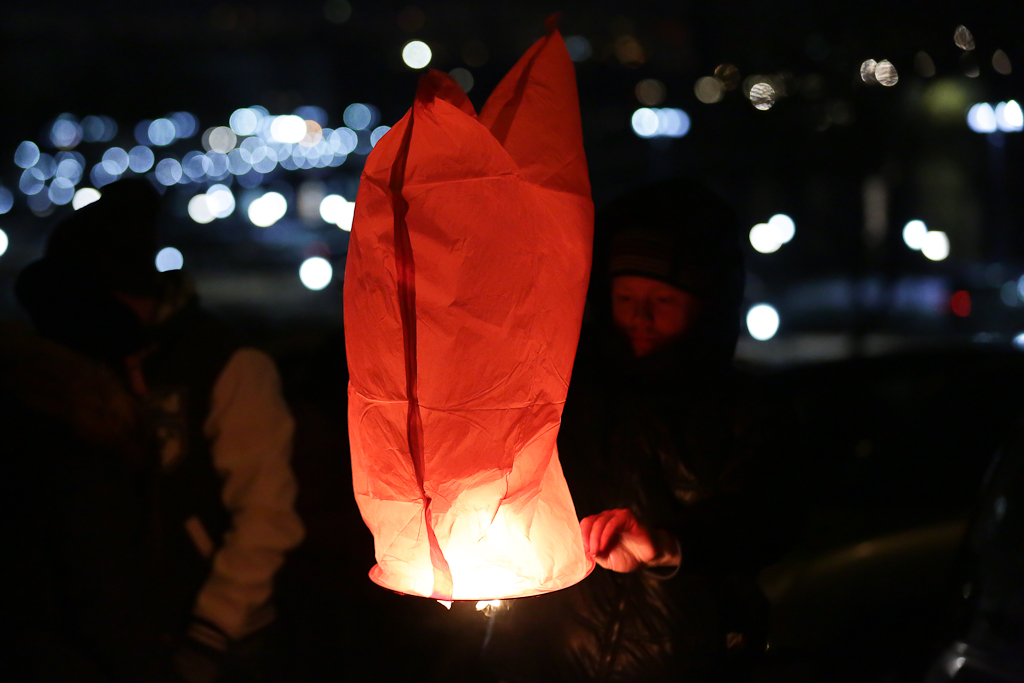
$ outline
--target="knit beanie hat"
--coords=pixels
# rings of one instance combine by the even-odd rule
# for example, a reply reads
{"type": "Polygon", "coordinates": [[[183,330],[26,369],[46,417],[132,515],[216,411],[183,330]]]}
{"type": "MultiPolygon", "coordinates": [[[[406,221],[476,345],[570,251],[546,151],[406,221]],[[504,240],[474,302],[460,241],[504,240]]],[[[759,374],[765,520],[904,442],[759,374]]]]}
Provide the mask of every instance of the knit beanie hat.
{"type": "Polygon", "coordinates": [[[159,213],[159,196],[147,180],[139,178],[119,181],[105,187],[99,200],[80,209],[56,226],[49,239],[44,257],[26,267],[17,277],[14,288],[16,297],[42,335],[93,357],[117,364],[125,356],[147,345],[145,331],[133,312],[115,297],[114,292],[155,297],[159,295],[159,281],[154,262],[157,241],[156,226],[159,213]]]}

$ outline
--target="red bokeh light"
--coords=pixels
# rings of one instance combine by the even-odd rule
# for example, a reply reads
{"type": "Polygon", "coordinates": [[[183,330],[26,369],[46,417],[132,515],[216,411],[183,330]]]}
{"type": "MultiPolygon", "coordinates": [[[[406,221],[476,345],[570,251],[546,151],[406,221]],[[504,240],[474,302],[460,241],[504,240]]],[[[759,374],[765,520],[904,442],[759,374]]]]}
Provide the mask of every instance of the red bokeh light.
{"type": "Polygon", "coordinates": [[[971,309],[971,301],[970,294],[964,290],[959,290],[951,297],[951,308],[954,314],[960,317],[965,317],[969,316],[971,309]]]}

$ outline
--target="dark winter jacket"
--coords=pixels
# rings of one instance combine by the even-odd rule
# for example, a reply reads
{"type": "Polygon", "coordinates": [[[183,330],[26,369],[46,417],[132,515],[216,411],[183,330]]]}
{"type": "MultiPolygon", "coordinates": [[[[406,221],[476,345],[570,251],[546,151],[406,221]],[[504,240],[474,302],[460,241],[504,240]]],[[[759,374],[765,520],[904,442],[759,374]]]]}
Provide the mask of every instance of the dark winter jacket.
{"type": "Polygon", "coordinates": [[[0,613],[5,633],[0,654],[0,679],[16,681],[175,681],[155,615],[152,552],[152,530],[156,456],[130,393],[114,375],[94,361],[36,336],[16,324],[0,325],[0,432],[3,442],[0,494],[6,551],[0,577],[0,613]]]}

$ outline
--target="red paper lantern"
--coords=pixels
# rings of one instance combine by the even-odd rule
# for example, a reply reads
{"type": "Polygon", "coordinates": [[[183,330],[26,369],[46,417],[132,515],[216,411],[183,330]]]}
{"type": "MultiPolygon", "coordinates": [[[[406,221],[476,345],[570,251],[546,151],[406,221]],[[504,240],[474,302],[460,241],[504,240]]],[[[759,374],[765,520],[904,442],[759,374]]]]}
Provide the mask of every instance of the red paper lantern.
{"type": "Polygon", "coordinates": [[[345,276],[345,322],[350,373],[349,420],[355,495],[365,522],[374,535],[377,564],[370,572],[371,580],[394,591],[443,600],[488,600],[535,595],[566,587],[583,579],[594,566],[583,550],[578,520],[557,456],[556,439],[578,339],[591,260],[593,208],[584,153],[573,64],[558,32],[550,24],[548,35],[536,43],[497,87],[479,116],[456,83],[434,70],[422,79],[414,106],[368,155],[359,190],[345,276]]]}

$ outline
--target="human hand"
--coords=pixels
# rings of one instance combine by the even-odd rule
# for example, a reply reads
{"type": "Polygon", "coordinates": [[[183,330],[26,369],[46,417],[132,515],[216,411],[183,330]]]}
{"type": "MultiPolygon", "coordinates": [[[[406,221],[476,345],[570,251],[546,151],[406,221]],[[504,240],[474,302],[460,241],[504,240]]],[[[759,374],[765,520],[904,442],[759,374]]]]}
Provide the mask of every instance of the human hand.
{"type": "Polygon", "coordinates": [[[594,557],[597,564],[609,570],[624,573],[631,572],[646,566],[675,566],[679,564],[680,558],[677,542],[664,532],[655,534],[656,542],[649,531],[643,527],[628,509],[614,509],[584,518],[581,523],[584,547],[587,553],[594,557]],[[667,545],[672,547],[669,551],[664,550],[667,545]]]}

